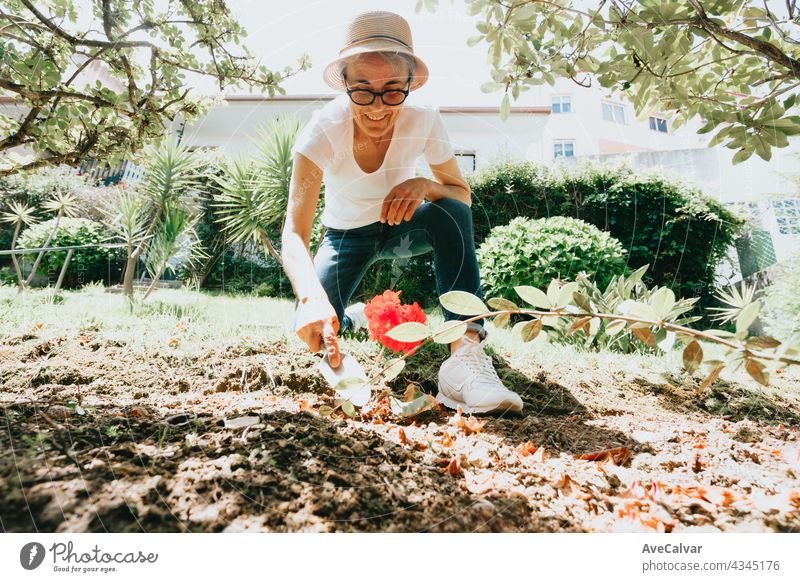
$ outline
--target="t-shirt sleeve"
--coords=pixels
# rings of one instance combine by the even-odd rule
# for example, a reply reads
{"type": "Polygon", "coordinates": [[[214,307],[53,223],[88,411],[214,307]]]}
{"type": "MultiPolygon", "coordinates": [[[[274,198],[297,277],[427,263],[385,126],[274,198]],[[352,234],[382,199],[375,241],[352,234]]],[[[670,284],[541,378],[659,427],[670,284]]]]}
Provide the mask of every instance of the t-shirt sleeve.
{"type": "Polygon", "coordinates": [[[433,115],[433,121],[431,127],[423,152],[428,163],[432,165],[436,165],[444,163],[454,156],[454,151],[444,125],[442,117],[438,109],[434,109],[432,113],[433,115]]]}
{"type": "Polygon", "coordinates": [[[320,118],[319,109],[313,113],[311,118],[298,135],[291,150],[292,154],[299,153],[303,155],[316,164],[318,167],[323,169],[330,164],[333,158],[333,149],[329,137],[327,136],[320,118]]]}

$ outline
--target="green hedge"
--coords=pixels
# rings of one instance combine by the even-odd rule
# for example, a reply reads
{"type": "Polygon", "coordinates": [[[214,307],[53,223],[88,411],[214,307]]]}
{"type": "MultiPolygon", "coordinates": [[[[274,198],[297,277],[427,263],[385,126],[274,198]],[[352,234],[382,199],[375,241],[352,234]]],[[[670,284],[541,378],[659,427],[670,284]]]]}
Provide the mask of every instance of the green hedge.
{"type": "Polygon", "coordinates": [[[651,265],[646,280],[647,285],[667,285],[680,297],[700,296],[703,304],[712,304],[715,271],[742,226],[741,221],[720,203],[696,190],[652,172],[637,172],[625,166],[615,168],[587,163],[576,168],[560,170],[528,162],[508,162],[493,167],[470,177],[476,238],[478,244],[486,237],[492,227],[509,223],[516,216],[535,218],[554,216],[569,216],[578,218],[606,231],[621,242],[628,254],[628,266],[635,268],[645,264],[651,265]]]}
{"type": "Polygon", "coordinates": [[[513,300],[518,299],[514,287],[520,285],[528,285],[543,289],[554,279],[574,280],[579,273],[586,273],[599,287],[604,288],[613,276],[625,273],[625,252],[620,243],[608,234],[583,221],[567,217],[554,217],[542,219],[531,219],[520,217],[514,219],[507,225],[494,227],[477,250],[484,292],[487,297],[503,297],[513,300]]]}
{"type": "Polygon", "coordinates": [[[788,341],[793,338],[796,340],[800,339],[800,295],[797,291],[800,287],[800,254],[796,254],[785,261],[776,268],[774,283],[765,289],[763,295],[763,309],[761,317],[767,332],[783,341],[788,341]]]}
{"type": "MultiPolygon", "coordinates": [[[[109,266],[111,270],[111,282],[117,281],[120,277],[121,263],[123,259],[121,250],[98,247],[85,249],[75,250],[67,271],[63,285],[66,288],[79,286],[94,281],[107,281],[109,266]]],[[[88,245],[93,245],[108,242],[109,233],[101,223],[85,218],[65,218],[60,219],[58,231],[50,242],[50,247],[88,245]]],[[[16,245],[21,249],[42,247],[54,226],[55,218],[33,225],[22,232],[16,245]]],[[[67,254],[65,251],[46,251],[37,273],[50,278],[54,285],[67,254]]],[[[37,257],[35,253],[25,255],[25,263],[29,267],[37,257]]]]}

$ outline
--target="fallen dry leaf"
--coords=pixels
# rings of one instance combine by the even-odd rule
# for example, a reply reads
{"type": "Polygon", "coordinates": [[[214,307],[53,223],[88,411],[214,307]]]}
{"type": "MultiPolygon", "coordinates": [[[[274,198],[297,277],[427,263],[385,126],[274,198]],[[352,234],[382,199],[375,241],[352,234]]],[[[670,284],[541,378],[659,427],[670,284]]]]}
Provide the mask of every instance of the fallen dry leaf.
{"type": "Polygon", "coordinates": [[[481,432],[485,426],[487,422],[486,420],[481,420],[474,416],[470,416],[467,420],[463,417],[462,410],[459,405],[455,416],[451,418],[450,423],[451,424],[463,430],[467,435],[481,432]]]}
{"type": "Polygon", "coordinates": [[[454,456],[448,464],[446,468],[446,472],[453,476],[459,476],[462,474],[462,470],[459,456],[454,456]]]}
{"type": "Polygon", "coordinates": [[[610,449],[585,454],[577,457],[580,460],[605,462],[611,460],[617,465],[624,465],[632,458],[632,453],[628,447],[617,447],[610,449]]]}
{"type": "Polygon", "coordinates": [[[408,444],[409,441],[403,428],[399,428],[399,437],[402,444],[408,444]]]}

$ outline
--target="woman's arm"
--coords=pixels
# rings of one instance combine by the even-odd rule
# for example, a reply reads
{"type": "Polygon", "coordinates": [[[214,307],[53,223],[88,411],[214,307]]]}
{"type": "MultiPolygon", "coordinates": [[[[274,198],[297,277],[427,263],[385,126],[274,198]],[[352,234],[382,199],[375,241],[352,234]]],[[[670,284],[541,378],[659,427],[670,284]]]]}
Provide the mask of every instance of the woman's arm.
{"type": "Polygon", "coordinates": [[[436,181],[431,185],[429,195],[426,197],[430,202],[445,197],[458,199],[471,207],[471,190],[468,184],[461,174],[459,166],[454,156],[442,164],[429,165],[436,181]]]}
{"type": "Polygon", "coordinates": [[[322,179],[322,171],[317,165],[298,152],[294,157],[285,224],[282,234],[282,260],[285,272],[290,280],[298,300],[295,322],[295,333],[315,353],[324,347],[327,351],[328,361],[332,367],[337,368],[341,361],[337,338],[339,324],[337,316],[317,276],[310,253],[310,240],[322,179]]]}
{"type": "Polygon", "coordinates": [[[282,259],[287,276],[290,280],[298,300],[326,295],[315,272],[310,252],[310,239],[322,181],[322,170],[310,160],[301,154],[295,154],[289,191],[286,219],[282,234],[282,259]]]}
{"type": "Polygon", "coordinates": [[[395,225],[404,220],[410,220],[418,206],[425,200],[433,201],[443,198],[453,198],[471,206],[471,191],[469,186],[462,176],[455,156],[443,163],[429,165],[436,181],[421,177],[413,178],[405,181],[393,188],[384,200],[381,212],[381,222],[387,222],[391,225],[395,225]]]}

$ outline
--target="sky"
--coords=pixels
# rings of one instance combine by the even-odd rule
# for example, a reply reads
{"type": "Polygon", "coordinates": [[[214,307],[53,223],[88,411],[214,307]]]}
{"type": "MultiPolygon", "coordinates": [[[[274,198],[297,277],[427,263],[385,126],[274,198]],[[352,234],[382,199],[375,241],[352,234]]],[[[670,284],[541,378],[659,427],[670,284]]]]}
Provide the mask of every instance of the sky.
{"type": "MultiPolygon", "coordinates": [[[[402,15],[410,23],[416,54],[425,61],[430,71],[429,82],[417,92],[420,99],[445,105],[499,105],[501,93],[483,94],[479,86],[490,79],[490,67],[487,63],[486,45],[482,43],[472,48],[467,47],[466,39],[476,34],[474,19],[466,14],[465,3],[461,0],[440,0],[440,7],[434,15],[428,12],[415,13],[416,0],[228,0],[228,4],[249,32],[245,43],[263,63],[274,70],[295,63],[299,55],[306,51],[311,57],[314,67],[286,81],[283,86],[289,94],[328,94],[333,93],[322,80],[322,72],[326,64],[338,56],[347,22],[359,13],[370,10],[389,10],[402,15]]],[[[525,102],[524,97],[515,105],[537,105],[525,102]]]]}

